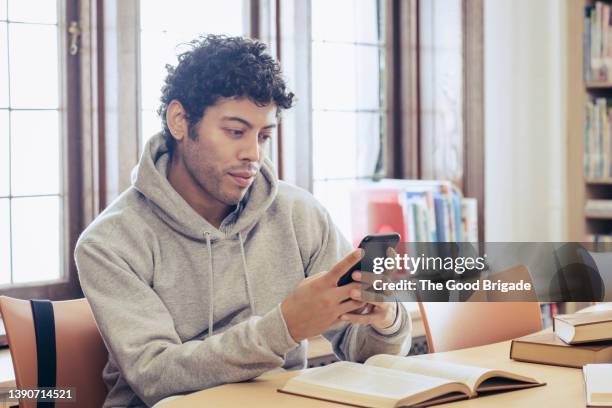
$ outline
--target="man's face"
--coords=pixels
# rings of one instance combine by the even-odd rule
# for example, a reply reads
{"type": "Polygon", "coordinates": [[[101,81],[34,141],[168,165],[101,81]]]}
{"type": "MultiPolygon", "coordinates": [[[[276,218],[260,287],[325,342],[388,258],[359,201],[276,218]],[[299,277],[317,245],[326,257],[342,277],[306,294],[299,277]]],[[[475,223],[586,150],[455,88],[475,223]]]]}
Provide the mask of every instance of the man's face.
{"type": "Polygon", "coordinates": [[[200,122],[191,127],[190,137],[185,137],[176,147],[191,177],[199,186],[203,193],[226,205],[236,205],[244,196],[260,168],[267,142],[275,131],[277,124],[277,107],[273,103],[260,107],[248,99],[221,98],[215,105],[207,108],[200,122]]]}

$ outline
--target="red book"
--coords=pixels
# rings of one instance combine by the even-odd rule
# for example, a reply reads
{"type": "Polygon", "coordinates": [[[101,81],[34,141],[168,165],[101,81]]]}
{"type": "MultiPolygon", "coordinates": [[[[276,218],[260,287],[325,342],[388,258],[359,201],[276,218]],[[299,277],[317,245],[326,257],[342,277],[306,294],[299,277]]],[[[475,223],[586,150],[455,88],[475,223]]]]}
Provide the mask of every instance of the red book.
{"type": "Polygon", "coordinates": [[[363,237],[368,234],[377,233],[384,233],[395,232],[400,233],[402,242],[406,242],[403,210],[399,200],[400,189],[363,189],[353,191],[352,196],[352,238],[354,246],[357,246],[363,237]]]}

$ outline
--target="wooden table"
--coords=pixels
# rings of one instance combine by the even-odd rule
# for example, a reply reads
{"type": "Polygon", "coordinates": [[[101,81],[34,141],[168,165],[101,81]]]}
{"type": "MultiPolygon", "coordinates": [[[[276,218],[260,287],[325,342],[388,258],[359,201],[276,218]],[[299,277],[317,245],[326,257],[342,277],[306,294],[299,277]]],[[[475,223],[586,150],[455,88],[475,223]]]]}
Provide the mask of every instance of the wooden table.
{"type": "MultiPolygon", "coordinates": [[[[516,362],[509,359],[510,340],[499,343],[455,351],[408,357],[454,362],[481,366],[485,367],[506,369],[534,377],[547,383],[545,386],[476,398],[471,400],[459,401],[438,406],[443,407],[530,407],[585,407],[582,374],[580,369],[516,362]]],[[[248,382],[228,384],[194,393],[166,403],[162,408],[182,408],[208,406],[221,408],[246,406],[253,407],[347,407],[344,405],[295,396],[277,392],[287,379],[299,373],[294,371],[261,376],[248,382]]]]}

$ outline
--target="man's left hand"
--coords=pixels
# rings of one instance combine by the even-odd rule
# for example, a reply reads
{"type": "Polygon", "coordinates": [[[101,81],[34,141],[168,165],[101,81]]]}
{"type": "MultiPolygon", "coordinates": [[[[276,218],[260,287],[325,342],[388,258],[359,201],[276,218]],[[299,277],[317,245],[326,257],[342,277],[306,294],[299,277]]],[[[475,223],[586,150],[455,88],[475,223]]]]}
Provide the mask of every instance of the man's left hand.
{"type": "MultiPolygon", "coordinates": [[[[344,314],[339,318],[343,321],[358,324],[370,324],[376,328],[382,330],[392,326],[395,321],[397,309],[396,302],[382,302],[368,301],[367,302],[372,308],[369,313],[362,315],[361,314],[347,313],[344,314]]],[[[362,291],[358,289],[353,289],[350,293],[351,299],[358,301],[362,301],[362,291]]],[[[360,282],[362,281],[362,272],[356,271],[351,275],[353,280],[360,282]]]]}

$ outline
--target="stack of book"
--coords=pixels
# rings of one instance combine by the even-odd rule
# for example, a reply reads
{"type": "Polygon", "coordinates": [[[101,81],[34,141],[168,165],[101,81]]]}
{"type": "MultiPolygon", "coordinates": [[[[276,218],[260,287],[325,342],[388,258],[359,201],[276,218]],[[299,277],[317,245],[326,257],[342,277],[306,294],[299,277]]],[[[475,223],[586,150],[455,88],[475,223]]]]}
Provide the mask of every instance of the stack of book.
{"type": "Polygon", "coordinates": [[[611,135],[612,117],[612,100],[604,98],[596,98],[586,103],[585,112],[584,137],[584,173],[586,178],[607,178],[612,176],[611,163],[611,146],[610,139],[611,135]]]}
{"type": "Polygon", "coordinates": [[[401,235],[402,242],[478,242],[477,200],[473,198],[464,198],[459,190],[449,182],[441,181],[384,180],[376,185],[359,186],[352,193],[352,239],[356,244],[367,234],[395,231],[401,235]]]}
{"type": "Polygon", "coordinates": [[[596,2],[592,5],[585,6],[584,25],[584,35],[583,39],[584,53],[583,68],[585,81],[600,81],[605,82],[611,80],[612,60],[612,28],[610,8],[609,4],[602,2],[596,2]]]}
{"type": "Polygon", "coordinates": [[[581,368],[586,364],[601,363],[612,363],[612,310],[601,310],[591,312],[560,315],[554,316],[553,333],[541,333],[522,337],[512,341],[510,352],[510,358],[518,361],[581,368]]]}

